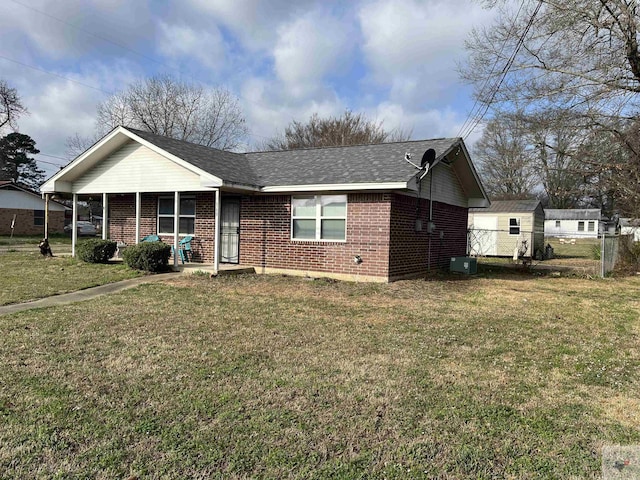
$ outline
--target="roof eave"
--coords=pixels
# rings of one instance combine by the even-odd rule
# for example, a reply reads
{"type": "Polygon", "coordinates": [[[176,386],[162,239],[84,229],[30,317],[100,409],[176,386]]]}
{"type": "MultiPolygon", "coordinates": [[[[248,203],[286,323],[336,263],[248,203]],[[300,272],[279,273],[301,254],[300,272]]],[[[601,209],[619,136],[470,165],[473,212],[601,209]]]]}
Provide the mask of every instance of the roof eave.
{"type": "Polygon", "coordinates": [[[371,190],[406,190],[408,187],[408,182],[383,182],[361,183],[324,184],[292,185],[284,185],[266,186],[259,189],[260,193],[279,193],[302,192],[329,191],[348,191],[371,190]]]}

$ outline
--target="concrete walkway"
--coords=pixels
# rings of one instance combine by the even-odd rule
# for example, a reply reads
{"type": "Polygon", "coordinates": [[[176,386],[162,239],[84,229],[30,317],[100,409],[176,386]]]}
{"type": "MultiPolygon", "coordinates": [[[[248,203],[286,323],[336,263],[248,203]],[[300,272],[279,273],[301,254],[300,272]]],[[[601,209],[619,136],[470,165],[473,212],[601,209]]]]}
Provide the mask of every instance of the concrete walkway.
{"type": "Polygon", "coordinates": [[[157,274],[125,280],[64,294],[56,295],[49,297],[24,303],[13,304],[4,306],[0,306],[0,315],[5,315],[31,309],[61,305],[83,301],[92,299],[102,295],[119,292],[123,290],[135,287],[142,284],[162,281],[178,277],[182,274],[178,272],[171,272],[169,273],[157,274]]]}

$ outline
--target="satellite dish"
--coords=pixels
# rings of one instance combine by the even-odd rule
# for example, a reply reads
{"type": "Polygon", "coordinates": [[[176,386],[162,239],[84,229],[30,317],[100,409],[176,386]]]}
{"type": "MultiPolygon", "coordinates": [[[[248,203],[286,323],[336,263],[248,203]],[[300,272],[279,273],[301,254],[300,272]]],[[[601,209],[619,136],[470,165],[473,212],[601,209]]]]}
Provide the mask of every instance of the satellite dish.
{"type": "Polygon", "coordinates": [[[430,148],[424,152],[421,162],[421,167],[425,169],[425,166],[431,167],[435,161],[436,155],[436,154],[435,150],[430,148]]]}

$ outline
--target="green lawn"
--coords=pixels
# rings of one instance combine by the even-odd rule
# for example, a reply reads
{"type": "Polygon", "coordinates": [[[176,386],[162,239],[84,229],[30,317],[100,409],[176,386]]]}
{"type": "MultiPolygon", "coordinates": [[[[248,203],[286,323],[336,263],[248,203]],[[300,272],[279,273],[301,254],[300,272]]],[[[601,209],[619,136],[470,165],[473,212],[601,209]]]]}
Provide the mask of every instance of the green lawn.
{"type": "Polygon", "coordinates": [[[557,258],[579,258],[591,260],[596,260],[598,259],[595,255],[596,250],[599,254],[599,249],[601,244],[601,240],[596,238],[579,238],[575,239],[575,244],[571,244],[566,238],[564,243],[560,243],[560,238],[549,237],[545,239],[545,245],[550,244],[554,250],[554,256],[557,258]]]}
{"type": "Polygon", "coordinates": [[[0,266],[2,273],[0,280],[0,305],[17,303],[58,294],[74,291],[138,276],[140,273],[119,265],[88,264],[69,257],[44,257],[38,253],[5,252],[0,254],[0,266]]]}
{"type": "Polygon", "coordinates": [[[499,277],[444,277],[440,280],[374,285],[259,276],[181,278],[172,284],[150,284],[93,301],[0,317],[0,471],[3,478],[240,478],[600,478],[600,453],[604,444],[640,444],[640,278],[612,280],[515,276],[499,277]]]}
{"type": "MultiPolygon", "coordinates": [[[[42,239],[42,236],[36,235],[28,235],[12,236],[2,235],[0,238],[0,246],[30,245],[37,246],[42,239]]],[[[70,235],[58,234],[53,234],[49,237],[49,241],[52,246],[57,245],[71,245],[71,239],[70,235]]]]}

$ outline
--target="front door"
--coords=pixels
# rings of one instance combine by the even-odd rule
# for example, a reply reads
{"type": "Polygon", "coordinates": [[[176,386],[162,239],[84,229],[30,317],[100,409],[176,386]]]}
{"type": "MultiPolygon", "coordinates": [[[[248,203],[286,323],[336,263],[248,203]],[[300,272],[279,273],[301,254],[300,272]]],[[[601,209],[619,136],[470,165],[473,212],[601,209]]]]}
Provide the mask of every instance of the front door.
{"type": "Polygon", "coordinates": [[[220,240],[221,250],[220,261],[223,263],[239,263],[239,247],[240,213],[240,199],[230,198],[228,199],[223,199],[221,205],[221,219],[220,240]]]}

